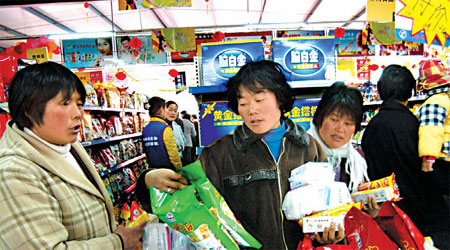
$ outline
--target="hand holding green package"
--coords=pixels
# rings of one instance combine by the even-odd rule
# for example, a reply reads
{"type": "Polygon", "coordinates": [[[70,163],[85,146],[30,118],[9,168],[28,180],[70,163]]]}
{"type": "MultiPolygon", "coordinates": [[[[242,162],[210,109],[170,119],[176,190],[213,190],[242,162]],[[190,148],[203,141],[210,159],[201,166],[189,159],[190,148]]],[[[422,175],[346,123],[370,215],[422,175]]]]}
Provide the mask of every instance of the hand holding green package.
{"type": "Polygon", "coordinates": [[[207,249],[229,249],[227,250],[239,249],[239,245],[245,247],[251,247],[259,249],[262,245],[251,235],[242,226],[236,219],[222,196],[211,183],[206,176],[199,161],[197,161],[178,170],[178,172],[190,181],[190,185],[176,192],[172,195],[153,188],[149,186],[152,212],[171,227],[187,235],[199,247],[207,249]]]}

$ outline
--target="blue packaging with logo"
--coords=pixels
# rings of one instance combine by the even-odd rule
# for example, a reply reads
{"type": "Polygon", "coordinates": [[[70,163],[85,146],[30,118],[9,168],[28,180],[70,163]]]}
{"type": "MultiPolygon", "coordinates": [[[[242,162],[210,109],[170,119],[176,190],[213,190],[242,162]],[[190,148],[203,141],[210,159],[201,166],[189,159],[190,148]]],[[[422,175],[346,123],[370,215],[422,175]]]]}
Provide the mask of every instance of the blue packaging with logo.
{"type": "Polygon", "coordinates": [[[207,43],[201,45],[201,49],[202,59],[201,64],[202,86],[213,86],[224,85],[227,83],[228,79],[236,75],[240,68],[249,62],[263,60],[264,58],[264,45],[262,41],[258,39],[256,40],[246,40],[225,42],[207,43]]]}
{"type": "Polygon", "coordinates": [[[273,61],[280,63],[283,67],[285,71],[285,75],[288,81],[330,80],[335,80],[336,76],[336,61],[334,37],[300,37],[298,38],[275,38],[273,41],[272,55],[273,61]]]}

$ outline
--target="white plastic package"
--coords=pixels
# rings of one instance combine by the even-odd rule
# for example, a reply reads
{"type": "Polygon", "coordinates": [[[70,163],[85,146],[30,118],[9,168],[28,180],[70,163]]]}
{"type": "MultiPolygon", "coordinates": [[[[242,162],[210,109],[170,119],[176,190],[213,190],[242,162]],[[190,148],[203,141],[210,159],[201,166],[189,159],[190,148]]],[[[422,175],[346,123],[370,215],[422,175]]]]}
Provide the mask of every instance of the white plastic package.
{"type": "Polygon", "coordinates": [[[330,183],[334,181],[335,177],[335,173],[332,166],[329,162],[309,162],[296,168],[291,171],[291,175],[289,179],[291,190],[301,186],[319,182],[322,183],[330,183]]]}
{"type": "Polygon", "coordinates": [[[146,223],[148,224],[144,227],[143,246],[142,250],[197,250],[197,249],[190,239],[183,234],[171,228],[167,224],[161,223],[146,223]]]}
{"type": "Polygon", "coordinates": [[[287,219],[292,220],[298,220],[303,217],[312,213],[329,209],[348,203],[352,201],[349,191],[346,184],[342,182],[333,182],[325,184],[320,182],[318,182],[311,184],[302,186],[298,188],[289,191],[286,195],[282,205],[282,209],[284,212],[287,219]]]}

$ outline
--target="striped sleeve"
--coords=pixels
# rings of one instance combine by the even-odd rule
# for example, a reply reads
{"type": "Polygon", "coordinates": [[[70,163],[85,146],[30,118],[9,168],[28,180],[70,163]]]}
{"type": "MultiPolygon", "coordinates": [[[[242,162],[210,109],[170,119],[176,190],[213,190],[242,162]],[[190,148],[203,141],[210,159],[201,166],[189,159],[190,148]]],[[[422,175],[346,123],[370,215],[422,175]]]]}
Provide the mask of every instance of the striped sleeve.
{"type": "Polygon", "coordinates": [[[419,111],[418,116],[420,124],[419,131],[419,156],[430,156],[439,157],[445,140],[444,135],[444,124],[448,111],[444,106],[437,104],[431,103],[427,103],[422,106],[419,111]]]}

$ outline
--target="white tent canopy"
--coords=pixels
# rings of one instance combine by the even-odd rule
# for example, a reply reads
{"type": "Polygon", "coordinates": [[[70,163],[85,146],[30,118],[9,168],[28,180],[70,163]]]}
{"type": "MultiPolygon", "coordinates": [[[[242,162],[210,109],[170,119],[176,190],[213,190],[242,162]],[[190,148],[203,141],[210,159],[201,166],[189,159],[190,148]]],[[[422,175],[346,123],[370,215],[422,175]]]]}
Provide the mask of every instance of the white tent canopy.
{"type": "Polygon", "coordinates": [[[344,26],[348,28],[362,28],[362,24],[366,17],[365,11],[367,1],[363,0],[192,0],[192,7],[174,8],[143,9],[123,11],[118,11],[118,0],[108,0],[86,1],[90,5],[85,8],[85,1],[12,5],[6,5],[31,1],[2,1],[0,3],[0,47],[5,48],[12,46],[17,42],[30,37],[38,37],[51,34],[85,33],[98,32],[132,33],[143,32],[156,28],[187,27],[196,27],[196,32],[213,32],[218,30],[225,32],[241,32],[263,30],[290,29],[331,29],[344,26]]]}

